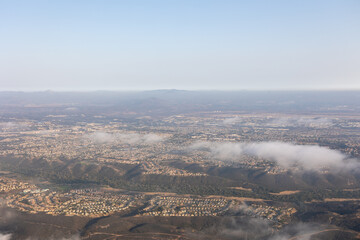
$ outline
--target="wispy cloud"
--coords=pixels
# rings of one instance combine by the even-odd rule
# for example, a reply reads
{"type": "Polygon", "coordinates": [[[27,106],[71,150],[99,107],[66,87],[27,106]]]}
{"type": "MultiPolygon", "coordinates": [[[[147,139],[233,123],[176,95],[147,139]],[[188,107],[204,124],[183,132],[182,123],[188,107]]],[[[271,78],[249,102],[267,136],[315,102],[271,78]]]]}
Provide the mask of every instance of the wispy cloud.
{"type": "Polygon", "coordinates": [[[274,229],[271,222],[269,220],[262,218],[246,216],[238,216],[224,217],[218,222],[217,222],[212,226],[201,231],[188,233],[188,236],[192,239],[242,239],[265,240],[287,240],[292,238],[300,240],[309,240],[315,234],[325,229],[328,226],[321,226],[315,223],[304,223],[300,222],[295,224],[291,224],[279,230],[274,229]]]}
{"type": "Polygon", "coordinates": [[[200,150],[208,152],[211,157],[224,161],[241,161],[241,157],[245,155],[256,157],[277,163],[279,165],[284,168],[297,167],[304,170],[320,170],[326,168],[340,170],[359,169],[360,165],[356,159],[351,159],[346,155],[336,150],[333,150],[328,148],[315,145],[297,145],[289,143],[279,142],[261,142],[241,143],[207,142],[197,142],[190,146],[190,150],[200,150]]]}
{"type": "MultiPolygon", "coordinates": [[[[17,215],[16,214],[14,210],[6,207],[3,201],[0,198],[0,227],[2,228],[9,229],[9,227],[12,228],[12,227],[16,222],[17,215]]],[[[7,232],[2,232],[4,233],[0,233],[0,240],[7,240],[11,239],[12,235],[11,233],[7,232]]]]}
{"type": "Polygon", "coordinates": [[[298,223],[293,225],[289,225],[280,231],[278,232],[273,236],[268,239],[271,240],[286,240],[290,239],[303,240],[308,240],[312,239],[312,236],[327,228],[325,226],[321,226],[318,224],[314,223],[312,224],[299,222],[301,223],[298,223]]]}
{"type": "Polygon", "coordinates": [[[241,120],[241,118],[237,116],[236,117],[228,118],[227,118],[223,120],[223,124],[228,125],[234,124],[240,122],[241,120]]]}
{"type": "Polygon", "coordinates": [[[111,134],[104,132],[97,131],[97,132],[92,133],[85,136],[88,138],[92,141],[99,144],[108,143],[113,142],[115,139],[113,135],[114,134],[111,134]]]}
{"type": "Polygon", "coordinates": [[[250,217],[246,219],[246,223],[243,218],[241,220],[234,218],[230,218],[227,222],[219,232],[219,236],[232,239],[266,239],[271,233],[271,228],[267,220],[258,218],[254,218],[250,217]]]}

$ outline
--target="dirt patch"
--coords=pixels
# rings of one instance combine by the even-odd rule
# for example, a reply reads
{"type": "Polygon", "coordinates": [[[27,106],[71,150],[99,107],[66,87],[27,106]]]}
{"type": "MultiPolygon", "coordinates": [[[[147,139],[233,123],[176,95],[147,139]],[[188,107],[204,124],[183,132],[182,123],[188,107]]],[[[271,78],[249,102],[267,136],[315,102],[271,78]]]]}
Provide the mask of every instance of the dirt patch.
{"type": "Polygon", "coordinates": [[[360,198],[347,198],[349,199],[345,198],[326,198],[325,197],[324,202],[336,202],[351,201],[360,201],[360,198]]]}
{"type": "Polygon", "coordinates": [[[270,194],[279,196],[284,195],[290,195],[295,194],[300,192],[300,190],[295,190],[293,191],[284,191],[277,193],[270,193],[270,194]]]}
{"type": "Polygon", "coordinates": [[[250,188],[236,187],[228,187],[231,189],[241,190],[246,191],[252,191],[252,189],[250,188]]]}

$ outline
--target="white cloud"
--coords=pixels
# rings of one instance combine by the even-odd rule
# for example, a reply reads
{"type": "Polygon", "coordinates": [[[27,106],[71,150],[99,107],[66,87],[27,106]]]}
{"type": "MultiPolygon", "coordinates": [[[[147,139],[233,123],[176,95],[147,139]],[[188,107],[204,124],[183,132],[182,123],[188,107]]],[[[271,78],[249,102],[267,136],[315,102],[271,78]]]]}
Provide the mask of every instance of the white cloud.
{"type": "Polygon", "coordinates": [[[228,125],[234,124],[240,122],[241,120],[237,115],[236,117],[224,119],[223,122],[223,124],[228,125]]]}
{"type": "Polygon", "coordinates": [[[97,143],[101,144],[111,142],[115,140],[115,139],[112,134],[111,134],[104,132],[95,132],[86,136],[96,143],[97,143]]]}
{"type": "MultiPolygon", "coordinates": [[[[307,240],[311,239],[311,236],[327,228],[328,226],[316,224],[317,223],[305,223],[301,222],[294,224],[290,224],[279,230],[275,230],[272,222],[264,218],[254,217],[241,215],[234,217],[224,217],[214,225],[199,232],[188,233],[190,239],[242,239],[265,240],[286,240],[290,239],[307,240]]],[[[247,208],[249,207],[245,206],[243,207],[247,208]]]]}
{"type": "Polygon", "coordinates": [[[285,168],[296,166],[304,170],[319,170],[326,168],[341,170],[342,169],[358,169],[360,165],[355,159],[350,159],[344,154],[338,151],[315,145],[297,145],[289,143],[279,142],[263,142],[241,143],[230,143],[208,142],[198,142],[189,147],[193,150],[200,150],[209,152],[213,158],[225,161],[229,160],[234,161],[241,161],[241,157],[245,155],[256,157],[275,162],[279,165],[285,168]]]}
{"type": "Polygon", "coordinates": [[[165,139],[161,136],[154,134],[147,134],[143,136],[143,141],[146,143],[154,143],[159,142],[164,140],[165,139]]]}
{"type": "Polygon", "coordinates": [[[301,222],[294,225],[290,225],[278,232],[268,240],[286,240],[291,239],[304,240],[308,240],[312,239],[312,236],[320,232],[325,229],[326,229],[326,226],[321,226],[315,223],[316,224],[304,223],[301,222]]]}

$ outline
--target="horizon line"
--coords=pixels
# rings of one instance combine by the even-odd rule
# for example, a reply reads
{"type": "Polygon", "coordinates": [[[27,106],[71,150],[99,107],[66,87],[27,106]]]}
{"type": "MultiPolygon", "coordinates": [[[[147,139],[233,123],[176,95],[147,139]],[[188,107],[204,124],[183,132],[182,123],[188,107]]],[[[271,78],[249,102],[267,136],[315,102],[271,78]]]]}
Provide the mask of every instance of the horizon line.
{"type": "Polygon", "coordinates": [[[61,89],[57,90],[51,89],[45,89],[23,90],[24,89],[14,90],[0,89],[0,93],[8,92],[19,93],[40,93],[51,92],[58,93],[81,92],[85,93],[100,92],[140,92],[163,91],[173,91],[196,92],[287,92],[285,91],[292,92],[306,92],[319,91],[324,92],[347,91],[360,91],[360,87],[358,88],[324,88],[302,89],[293,89],[295,88],[284,89],[278,88],[280,89],[188,89],[166,88],[142,89],[91,89],[85,90],[87,89],[79,89],[69,90],[61,89]]]}

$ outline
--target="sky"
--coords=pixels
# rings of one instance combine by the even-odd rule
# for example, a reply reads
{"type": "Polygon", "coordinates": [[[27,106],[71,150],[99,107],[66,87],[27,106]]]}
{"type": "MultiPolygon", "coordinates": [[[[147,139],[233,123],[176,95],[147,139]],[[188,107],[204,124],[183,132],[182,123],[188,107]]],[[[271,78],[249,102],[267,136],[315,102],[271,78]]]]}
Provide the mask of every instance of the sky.
{"type": "Polygon", "coordinates": [[[63,0],[56,1],[16,0],[0,0],[0,91],[33,91],[46,90],[69,91],[176,89],[193,90],[255,90],[360,89],[360,0],[303,0],[299,1],[217,0],[63,0]]]}

